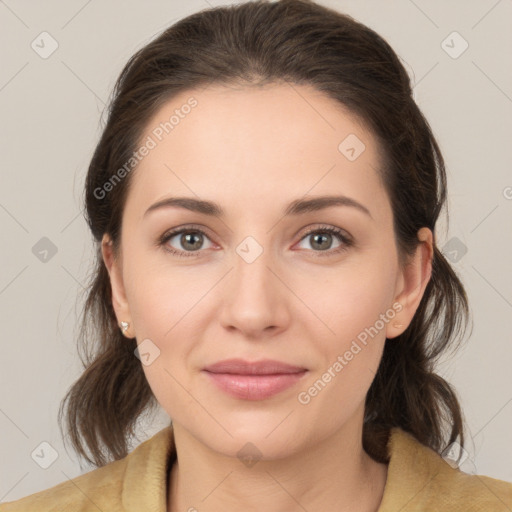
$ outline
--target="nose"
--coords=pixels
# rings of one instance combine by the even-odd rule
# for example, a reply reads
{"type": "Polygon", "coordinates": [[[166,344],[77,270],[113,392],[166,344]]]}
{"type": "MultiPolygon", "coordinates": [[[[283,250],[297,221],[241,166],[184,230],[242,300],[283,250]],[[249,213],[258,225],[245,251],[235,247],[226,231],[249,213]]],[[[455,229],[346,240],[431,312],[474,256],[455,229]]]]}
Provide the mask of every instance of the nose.
{"type": "Polygon", "coordinates": [[[279,274],[269,256],[270,251],[264,251],[254,261],[249,262],[237,253],[234,254],[233,263],[234,267],[231,272],[223,289],[224,297],[220,320],[223,327],[230,331],[239,331],[245,338],[258,339],[277,334],[287,328],[290,320],[290,299],[292,294],[283,282],[283,278],[279,274]]]}

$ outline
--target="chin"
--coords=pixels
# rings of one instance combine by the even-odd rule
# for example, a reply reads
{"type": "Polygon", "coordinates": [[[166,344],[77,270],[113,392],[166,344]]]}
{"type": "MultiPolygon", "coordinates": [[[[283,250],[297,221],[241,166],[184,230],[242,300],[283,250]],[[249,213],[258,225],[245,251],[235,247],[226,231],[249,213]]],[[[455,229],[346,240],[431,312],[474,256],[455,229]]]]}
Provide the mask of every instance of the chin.
{"type": "MultiPolygon", "coordinates": [[[[229,439],[216,437],[209,439],[207,437],[204,441],[211,449],[227,457],[236,458],[247,467],[251,467],[259,461],[270,460],[279,460],[291,456],[299,450],[299,446],[297,446],[297,439],[294,440],[292,445],[283,443],[283,438],[276,435],[274,439],[271,439],[272,435],[267,437],[261,432],[252,432],[251,429],[246,429],[246,433],[234,434],[229,439]]],[[[290,438],[287,433],[287,438],[290,438]]]]}

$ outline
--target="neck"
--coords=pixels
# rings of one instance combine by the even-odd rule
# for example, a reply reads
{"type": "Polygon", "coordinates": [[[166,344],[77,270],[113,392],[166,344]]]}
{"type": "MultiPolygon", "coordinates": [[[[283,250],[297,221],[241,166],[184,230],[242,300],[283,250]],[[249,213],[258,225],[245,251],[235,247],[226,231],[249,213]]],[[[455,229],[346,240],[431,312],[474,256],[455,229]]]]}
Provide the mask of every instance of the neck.
{"type": "Polygon", "coordinates": [[[220,511],[230,512],[237,510],[276,512],[290,509],[317,512],[328,510],[343,512],[376,512],[381,502],[387,476],[387,465],[376,462],[362,448],[361,429],[348,425],[328,438],[307,446],[284,458],[265,460],[261,459],[252,464],[244,464],[236,457],[225,456],[207,447],[180,425],[173,422],[177,459],[170,472],[169,479],[168,512],[175,512],[179,510],[220,511]]]}

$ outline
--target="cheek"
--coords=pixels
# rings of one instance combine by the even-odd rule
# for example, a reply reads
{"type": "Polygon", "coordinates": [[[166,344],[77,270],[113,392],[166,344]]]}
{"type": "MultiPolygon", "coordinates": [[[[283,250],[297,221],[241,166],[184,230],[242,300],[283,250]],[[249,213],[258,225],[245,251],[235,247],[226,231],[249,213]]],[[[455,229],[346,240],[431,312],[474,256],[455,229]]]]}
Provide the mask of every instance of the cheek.
{"type": "Polygon", "coordinates": [[[130,309],[136,328],[143,371],[150,387],[158,402],[171,418],[177,418],[191,407],[197,406],[187,391],[191,372],[190,355],[200,338],[201,329],[198,327],[197,314],[201,314],[199,300],[204,293],[204,289],[199,290],[195,287],[188,286],[189,279],[183,279],[179,276],[171,278],[163,273],[147,269],[144,273],[144,278],[132,283],[131,292],[133,298],[130,302],[130,309]],[[148,349],[150,359],[149,364],[144,364],[144,346],[148,349]]]}
{"type": "Polygon", "coordinates": [[[190,353],[198,342],[203,331],[200,322],[207,317],[202,299],[215,281],[201,275],[192,266],[172,269],[144,253],[133,250],[125,261],[126,293],[132,319],[136,329],[139,351],[142,355],[146,347],[151,362],[142,366],[148,382],[159,402],[166,405],[170,396],[177,397],[186,402],[190,398],[180,385],[186,383],[190,369],[188,365],[190,353]]]}
{"type": "Polygon", "coordinates": [[[192,265],[187,267],[173,268],[163,260],[162,265],[162,258],[140,253],[134,251],[126,265],[126,290],[129,307],[138,335],[163,341],[172,335],[173,331],[181,329],[181,320],[194,313],[194,309],[211,286],[211,280],[192,265]]]}
{"type": "Polygon", "coordinates": [[[338,268],[329,270],[329,276],[324,275],[312,286],[310,280],[308,286],[299,290],[306,297],[306,301],[315,315],[324,322],[323,332],[330,332],[332,339],[339,339],[342,345],[362,332],[378,323],[377,328],[384,331],[379,320],[392,305],[395,291],[396,271],[396,265],[391,254],[386,258],[385,253],[379,258],[375,258],[370,254],[360,258],[354,258],[346,265],[342,265],[338,268]]]}
{"type": "Polygon", "coordinates": [[[386,340],[386,321],[393,321],[386,313],[389,309],[387,286],[377,287],[375,281],[372,288],[362,280],[355,284],[346,281],[347,288],[338,290],[339,299],[334,306],[330,306],[330,317],[326,322],[332,332],[325,334],[326,328],[322,326],[316,330],[324,334],[315,338],[316,351],[322,364],[317,366],[310,379],[301,389],[302,394],[298,398],[304,409],[305,413],[314,417],[321,416],[332,428],[348,420],[364,402],[366,395],[377,372],[386,340]]]}
{"type": "MultiPolygon", "coordinates": [[[[343,395],[343,399],[356,403],[363,399],[377,371],[386,339],[386,330],[388,323],[392,322],[396,312],[392,307],[396,269],[392,251],[389,257],[375,258],[371,256],[354,260],[354,264],[341,268],[324,281],[324,287],[315,287],[309,296],[311,306],[322,320],[323,324],[316,319],[316,351],[322,355],[323,367],[318,368],[315,378],[321,377],[322,383],[327,381],[332,393],[331,398],[343,395]]],[[[329,393],[325,393],[324,400],[329,393]]]]}

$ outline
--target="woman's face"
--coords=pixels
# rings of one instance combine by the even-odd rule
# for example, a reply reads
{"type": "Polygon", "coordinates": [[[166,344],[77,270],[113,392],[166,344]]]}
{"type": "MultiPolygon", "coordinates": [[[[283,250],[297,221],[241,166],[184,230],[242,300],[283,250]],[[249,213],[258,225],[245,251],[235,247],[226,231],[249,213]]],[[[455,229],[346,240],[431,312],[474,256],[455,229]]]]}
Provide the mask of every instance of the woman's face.
{"type": "MultiPolygon", "coordinates": [[[[130,335],[136,336],[146,376],[156,398],[174,422],[215,451],[233,456],[250,440],[266,458],[281,457],[310,446],[342,431],[361,431],[365,397],[379,365],[386,337],[393,338],[407,328],[425,286],[399,269],[390,203],[379,177],[379,150],[373,136],[337,103],[306,85],[273,84],[264,88],[225,88],[220,86],[186,92],[172,99],[153,117],[140,141],[148,148],[134,173],[123,216],[121,256],[110,269],[117,320],[130,321],[130,335]],[[232,391],[222,390],[204,367],[235,357],[251,362],[272,359],[307,370],[290,378],[286,389],[271,388],[281,377],[224,378],[232,391]],[[187,197],[191,207],[202,201],[217,204],[221,214],[211,207],[198,209],[165,204],[166,199],[187,197]],[[341,198],[338,202],[312,203],[308,201],[327,196],[341,198]],[[166,233],[179,228],[186,232],[165,238],[166,233]]],[[[108,247],[104,246],[105,261],[109,262],[108,247]]]]}

